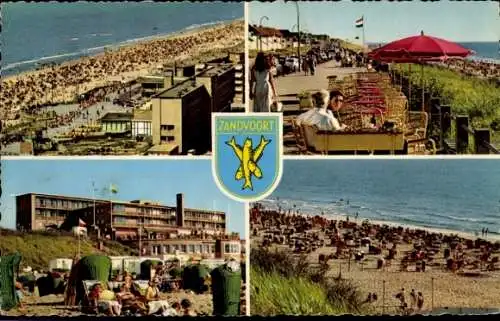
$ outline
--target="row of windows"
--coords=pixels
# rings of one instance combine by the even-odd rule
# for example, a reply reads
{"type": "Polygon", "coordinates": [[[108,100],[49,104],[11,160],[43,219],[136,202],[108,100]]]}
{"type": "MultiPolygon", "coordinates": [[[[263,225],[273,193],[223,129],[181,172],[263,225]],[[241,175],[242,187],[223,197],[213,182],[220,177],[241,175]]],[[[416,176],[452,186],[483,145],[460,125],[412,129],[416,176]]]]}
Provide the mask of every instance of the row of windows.
{"type": "MultiPolygon", "coordinates": [[[[205,244],[178,244],[172,245],[159,245],[151,246],[152,252],[156,254],[161,254],[165,253],[174,254],[177,250],[181,253],[192,254],[206,254],[215,253],[215,245],[205,244]]],[[[225,244],[224,249],[224,253],[231,254],[240,254],[240,244],[225,244]]]]}
{"type": "Polygon", "coordinates": [[[128,214],[146,215],[151,216],[160,216],[164,217],[169,216],[174,216],[174,218],[176,214],[175,210],[171,209],[148,208],[141,207],[137,207],[121,205],[114,205],[113,207],[113,211],[116,212],[121,213],[125,212],[128,214]]]}
{"type": "Polygon", "coordinates": [[[152,127],[150,122],[132,122],[132,130],[133,134],[138,135],[142,135],[151,136],[152,132],[152,127]]]}
{"type": "Polygon", "coordinates": [[[44,207],[44,206],[56,208],[75,209],[83,208],[86,207],[91,206],[92,202],[66,200],[64,200],[38,198],[37,198],[35,202],[37,208],[38,207],[44,207]]]}
{"type": "Polygon", "coordinates": [[[235,254],[240,253],[240,245],[238,244],[225,244],[225,247],[224,252],[227,253],[235,254]]]}
{"type": "Polygon", "coordinates": [[[61,217],[65,217],[67,214],[57,210],[48,210],[44,209],[40,210],[41,209],[36,209],[35,212],[36,215],[39,216],[46,218],[61,217]]]}
{"type": "Polygon", "coordinates": [[[223,222],[224,220],[224,215],[218,215],[210,213],[203,213],[195,212],[185,211],[185,218],[188,219],[195,219],[210,220],[216,222],[223,222]]]}
{"type": "Polygon", "coordinates": [[[175,140],[175,136],[161,136],[160,138],[160,142],[163,143],[167,142],[171,142],[175,140]]]}
{"type": "Polygon", "coordinates": [[[215,253],[215,245],[205,244],[172,244],[170,245],[162,245],[152,246],[153,252],[160,254],[161,253],[165,253],[174,254],[177,250],[181,253],[194,254],[194,253],[199,254],[204,254],[215,253]]]}
{"type": "Polygon", "coordinates": [[[160,125],[160,130],[170,131],[171,130],[175,129],[175,125],[160,125]]]}
{"type": "Polygon", "coordinates": [[[113,223],[123,224],[138,225],[142,223],[143,221],[143,224],[156,225],[173,225],[173,220],[165,220],[147,219],[141,220],[143,219],[132,219],[124,217],[119,217],[117,216],[113,218],[113,223]]]}
{"type": "Polygon", "coordinates": [[[210,230],[224,229],[224,225],[222,224],[207,223],[197,222],[185,221],[184,224],[184,226],[189,228],[204,229],[212,229],[210,230]]]}

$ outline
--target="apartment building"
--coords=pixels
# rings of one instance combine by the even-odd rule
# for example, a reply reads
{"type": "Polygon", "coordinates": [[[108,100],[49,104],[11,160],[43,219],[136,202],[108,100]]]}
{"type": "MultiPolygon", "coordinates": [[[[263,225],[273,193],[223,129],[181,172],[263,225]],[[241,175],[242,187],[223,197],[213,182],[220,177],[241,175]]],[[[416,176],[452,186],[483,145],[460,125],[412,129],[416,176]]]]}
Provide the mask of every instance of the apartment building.
{"type": "Polygon", "coordinates": [[[216,65],[209,65],[202,71],[196,75],[196,82],[205,85],[212,98],[212,112],[229,112],[231,109],[231,104],[235,96],[235,78],[236,70],[234,64],[218,64],[216,65]]]}
{"type": "Polygon", "coordinates": [[[159,150],[172,154],[176,152],[180,154],[185,154],[194,149],[197,154],[203,154],[210,150],[211,146],[211,110],[212,98],[204,85],[196,82],[194,78],[189,78],[180,83],[152,97],[152,141],[155,146],[164,146],[159,150]]]}
{"type": "Polygon", "coordinates": [[[178,194],[176,206],[166,206],[158,203],[138,200],[128,202],[83,198],[44,194],[31,193],[21,195],[16,197],[16,225],[19,230],[27,231],[42,230],[54,225],[60,226],[71,216],[80,218],[89,226],[96,225],[104,235],[108,235],[113,238],[126,237],[139,234],[139,227],[153,231],[158,231],[166,237],[170,234],[181,235],[188,235],[197,230],[202,230],[209,236],[217,233],[226,234],[225,212],[199,209],[184,208],[184,194],[178,194]]]}

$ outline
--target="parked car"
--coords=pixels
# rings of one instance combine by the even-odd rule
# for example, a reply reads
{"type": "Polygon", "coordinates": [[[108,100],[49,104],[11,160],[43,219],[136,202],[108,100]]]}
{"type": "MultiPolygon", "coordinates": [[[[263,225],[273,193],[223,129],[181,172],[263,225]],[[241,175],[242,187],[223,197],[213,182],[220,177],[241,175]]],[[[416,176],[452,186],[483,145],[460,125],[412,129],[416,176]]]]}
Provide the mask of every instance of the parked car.
{"type": "Polygon", "coordinates": [[[285,66],[290,70],[292,71],[290,72],[295,72],[299,70],[299,65],[298,58],[292,57],[291,58],[287,58],[285,62],[285,66]]]}

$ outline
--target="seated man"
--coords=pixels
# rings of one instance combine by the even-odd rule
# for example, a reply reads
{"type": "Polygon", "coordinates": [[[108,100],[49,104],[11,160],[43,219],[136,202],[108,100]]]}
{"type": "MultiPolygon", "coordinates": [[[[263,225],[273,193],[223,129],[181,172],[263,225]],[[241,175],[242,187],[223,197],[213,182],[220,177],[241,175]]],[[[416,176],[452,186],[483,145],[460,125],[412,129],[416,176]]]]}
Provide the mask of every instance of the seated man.
{"type": "Polygon", "coordinates": [[[327,110],[330,104],[329,93],[325,90],[321,90],[313,95],[314,108],[302,114],[297,117],[296,122],[299,125],[305,125],[316,126],[319,130],[330,131],[338,131],[343,130],[347,127],[345,125],[341,125],[338,120],[334,116],[331,110],[327,110]]]}

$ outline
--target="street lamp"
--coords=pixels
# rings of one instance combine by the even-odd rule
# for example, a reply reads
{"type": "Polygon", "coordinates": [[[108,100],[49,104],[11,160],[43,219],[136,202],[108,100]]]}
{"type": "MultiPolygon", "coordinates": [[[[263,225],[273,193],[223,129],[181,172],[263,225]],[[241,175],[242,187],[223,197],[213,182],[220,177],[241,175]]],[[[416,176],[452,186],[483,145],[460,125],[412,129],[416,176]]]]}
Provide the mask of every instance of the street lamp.
{"type": "Polygon", "coordinates": [[[300,18],[299,7],[298,2],[295,2],[297,18],[297,23],[298,41],[298,49],[297,47],[298,62],[299,72],[301,69],[301,65],[300,46],[300,18]]]}
{"type": "MultiPolygon", "coordinates": [[[[297,29],[297,24],[294,24],[291,29],[292,34],[294,30],[296,27],[297,29]]],[[[292,37],[292,50],[294,47],[294,37],[292,37]]]]}
{"type": "MultiPolygon", "coordinates": [[[[263,20],[269,21],[269,18],[266,16],[262,16],[259,21],[259,26],[262,27],[262,24],[263,20]]],[[[262,51],[262,37],[260,33],[259,35],[260,51],[262,51]]]]}

